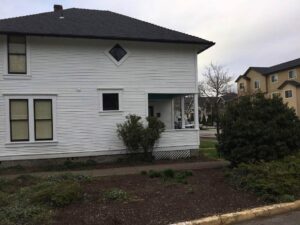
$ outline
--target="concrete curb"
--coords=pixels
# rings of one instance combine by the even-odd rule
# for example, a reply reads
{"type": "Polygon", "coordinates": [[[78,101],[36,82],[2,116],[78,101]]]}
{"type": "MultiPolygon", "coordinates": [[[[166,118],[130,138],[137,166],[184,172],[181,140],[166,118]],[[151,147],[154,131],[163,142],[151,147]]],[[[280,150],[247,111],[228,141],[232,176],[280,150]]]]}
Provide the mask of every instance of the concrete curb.
{"type": "Polygon", "coordinates": [[[287,212],[295,210],[300,208],[300,200],[290,203],[284,203],[267,206],[252,209],[239,212],[225,214],[221,215],[217,215],[197,220],[177,223],[171,225],[223,225],[241,222],[257,218],[258,217],[266,217],[284,213],[287,212]]]}

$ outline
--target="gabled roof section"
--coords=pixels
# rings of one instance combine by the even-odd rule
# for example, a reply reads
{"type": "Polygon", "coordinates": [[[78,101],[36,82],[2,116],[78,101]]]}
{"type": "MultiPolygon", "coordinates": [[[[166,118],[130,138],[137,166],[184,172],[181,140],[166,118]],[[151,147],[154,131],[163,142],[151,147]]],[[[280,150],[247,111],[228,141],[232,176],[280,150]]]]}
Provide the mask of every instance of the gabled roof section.
{"type": "Polygon", "coordinates": [[[183,43],[201,45],[199,52],[209,48],[216,43],[200,38],[165,28],[146,22],[123,15],[108,11],[93,10],[73,8],[68,9],[55,12],[49,12],[26,16],[19,17],[0,20],[0,34],[18,34],[51,36],[68,37],[93,38],[106,39],[132,40],[139,41],[164,42],[183,43]]]}
{"type": "Polygon", "coordinates": [[[250,78],[245,75],[241,75],[234,81],[237,82],[242,78],[246,80],[250,80],[250,78]]]}
{"type": "Polygon", "coordinates": [[[278,88],[278,89],[282,89],[283,88],[287,85],[290,84],[294,86],[299,87],[300,86],[300,82],[299,82],[295,80],[287,80],[283,82],[278,88]]]}

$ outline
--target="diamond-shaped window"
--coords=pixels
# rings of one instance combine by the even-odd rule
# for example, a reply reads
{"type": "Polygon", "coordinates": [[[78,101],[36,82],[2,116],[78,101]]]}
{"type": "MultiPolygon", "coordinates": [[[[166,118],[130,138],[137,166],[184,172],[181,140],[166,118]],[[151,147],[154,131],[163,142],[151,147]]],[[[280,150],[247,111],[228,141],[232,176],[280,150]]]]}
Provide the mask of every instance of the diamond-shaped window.
{"type": "Polygon", "coordinates": [[[109,52],[114,59],[119,62],[127,53],[125,49],[123,48],[118,44],[116,44],[109,52]]]}

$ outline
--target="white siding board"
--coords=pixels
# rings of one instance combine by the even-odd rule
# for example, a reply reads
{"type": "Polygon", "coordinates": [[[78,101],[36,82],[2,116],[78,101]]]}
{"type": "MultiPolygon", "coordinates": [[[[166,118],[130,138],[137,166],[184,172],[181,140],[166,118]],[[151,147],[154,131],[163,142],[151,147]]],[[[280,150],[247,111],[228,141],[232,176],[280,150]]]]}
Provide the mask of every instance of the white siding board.
{"type": "MultiPolygon", "coordinates": [[[[28,73],[31,75],[31,79],[23,80],[12,80],[4,79],[5,71],[6,44],[5,37],[0,35],[0,91],[2,95],[0,99],[0,160],[21,158],[28,156],[32,158],[46,155],[56,157],[70,153],[103,154],[114,154],[124,150],[124,146],[116,134],[116,124],[123,122],[127,114],[137,114],[143,117],[147,115],[146,93],[191,93],[196,92],[195,83],[197,77],[195,63],[196,54],[192,45],[133,42],[118,42],[130,51],[130,56],[118,67],[105,55],[105,51],[114,45],[115,41],[36,37],[29,37],[30,64],[28,73]],[[49,144],[7,144],[6,135],[7,131],[5,126],[7,118],[3,94],[10,93],[57,93],[56,108],[56,121],[57,143],[49,144]],[[99,114],[98,87],[114,87],[116,86],[123,88],[123,112],[112,114],[99,114]]],[[[176,131],[172,132],[166,131],[159,142],[157,147],[175,147],[179,148],[198,145],[198,131],[192,130],[190,131],[176,131]]]]}

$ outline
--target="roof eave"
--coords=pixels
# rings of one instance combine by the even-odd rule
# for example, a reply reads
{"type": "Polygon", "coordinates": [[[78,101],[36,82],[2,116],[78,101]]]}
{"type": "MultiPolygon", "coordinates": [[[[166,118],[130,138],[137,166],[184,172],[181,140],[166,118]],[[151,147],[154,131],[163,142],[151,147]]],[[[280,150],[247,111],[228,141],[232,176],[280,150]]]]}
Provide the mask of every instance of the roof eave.
{"type": "Polygon", "coordinates": [[[203,51],[204,51],[215,44],[214,42],[206,41],[192,41],[176,40],[156,39],[138,38],[120,37],[110,36],[102,37],[90,35],[82,35],[62,34],[52,34],[38,33],[34,33],[14,32],[0,31],[0,34],[5,35],[20,35],[37,36],[41,36],[45,37],[46,36],[51,37],[72,38],[94,39],[111,40],[119,40],[132,41],[151,42],[170,43],[187,44],[208,45],[203,49],[201,49],[198,53],[198,54],[203,51]]]}

